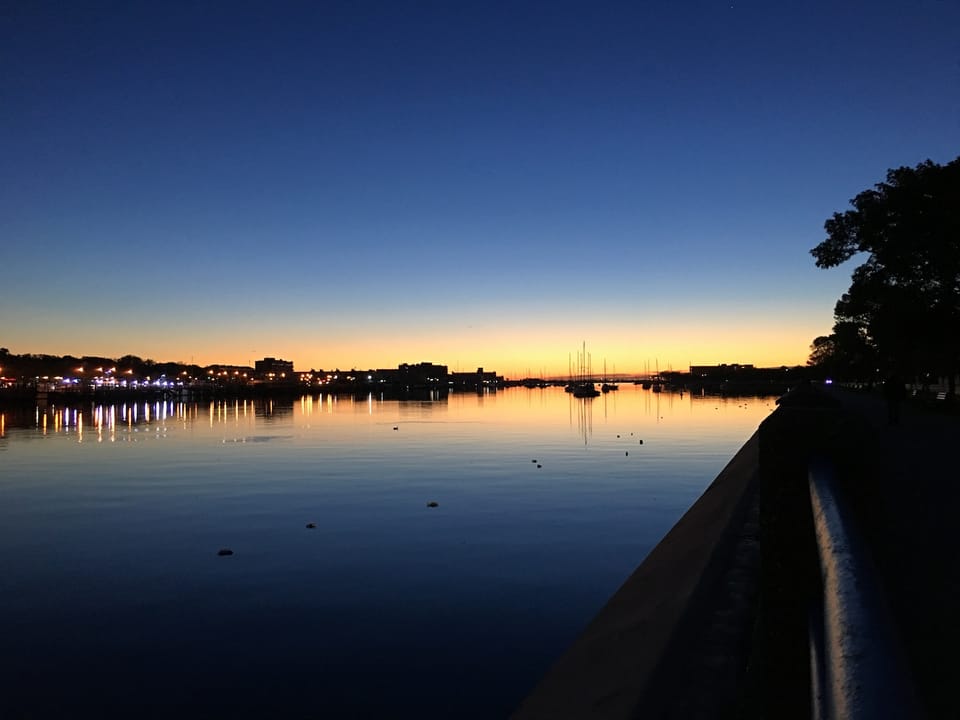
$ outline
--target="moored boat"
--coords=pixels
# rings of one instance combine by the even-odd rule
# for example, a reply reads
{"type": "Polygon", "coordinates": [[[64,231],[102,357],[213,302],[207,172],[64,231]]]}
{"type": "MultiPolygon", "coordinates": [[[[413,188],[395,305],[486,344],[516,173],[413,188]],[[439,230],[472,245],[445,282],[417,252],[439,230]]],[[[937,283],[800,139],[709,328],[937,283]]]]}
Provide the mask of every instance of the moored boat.
{"type": "Polygon", "coordinates": [[[573,388],[572,392],[573,396],[579,398],[596,397],[600,395],[600,391],[598,391],[593,383],[580,383],[573,388]]]}

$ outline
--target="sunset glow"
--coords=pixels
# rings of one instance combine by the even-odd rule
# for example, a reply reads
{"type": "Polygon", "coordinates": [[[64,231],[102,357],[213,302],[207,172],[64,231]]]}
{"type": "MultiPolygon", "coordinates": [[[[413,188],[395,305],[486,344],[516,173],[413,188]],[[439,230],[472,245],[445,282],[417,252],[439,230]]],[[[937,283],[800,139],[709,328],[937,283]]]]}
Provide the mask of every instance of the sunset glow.
{"type": "Polygon", "coordinates": [[[586,342],[595,368],[634,374],[652,365],[683,370],[691,363],[804,364],[813,338],[831,331],[833,304],[849,284],[850,267],[818,271],[808,251],[823,239],[823,221],[895,166],[956,155],[955,3],[934,3],[909,13],[896,3],[826,4],[792,9],[737,4],[602,6],[583,12],[566,7],[453,4],[427,10],[388,4],[369,14],[348,4],[266,12],[256,8],[125,5],[108,10],[29,2],[0,26],[4,123],[0,227],[6,251],[0,267],[0,344],[11,352],[247,365],[264,356],[292,360],[297,369],[390,367],[424,360],[463,370],[481,366],[508,375],[564,375],[570,354],[586,342]],[[899,59],[879,72],[876,60],[895,45],[899,59]]]}

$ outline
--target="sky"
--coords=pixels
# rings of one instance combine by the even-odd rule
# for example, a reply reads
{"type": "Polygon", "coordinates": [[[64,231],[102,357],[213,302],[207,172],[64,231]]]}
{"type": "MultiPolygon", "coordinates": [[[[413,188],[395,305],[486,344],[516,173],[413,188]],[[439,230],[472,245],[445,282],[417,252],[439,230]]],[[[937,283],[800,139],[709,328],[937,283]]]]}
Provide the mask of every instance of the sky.
{"type": "Polygon", "coordinates": [[[427,360],[465,371],[482,367],[511,376],[564,374],[584,342],[594,367],[629,372],[728,362],[770,366],[803,364],[813,337],[831,332],[833,307],[857,262],[818,270],[808,251],[824,238],[823,222],[894,167],[960,156],[960,3],[949,0],[770,2],[766,1],[502,2],[45,2],[0,3],[0,344],[9,351],[245,364],[269,355],[294,361],[296,369],[375,368],[427,360]]]}

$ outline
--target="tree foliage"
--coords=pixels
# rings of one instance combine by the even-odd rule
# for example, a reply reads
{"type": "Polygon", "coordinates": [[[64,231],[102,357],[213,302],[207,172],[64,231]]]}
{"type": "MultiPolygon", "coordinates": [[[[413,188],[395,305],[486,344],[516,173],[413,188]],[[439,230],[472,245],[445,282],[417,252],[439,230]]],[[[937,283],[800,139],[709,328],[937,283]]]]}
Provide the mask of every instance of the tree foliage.
{"type": "Polygon", "coordinates": [[[810,251],[820,268],[831,268],[864,253],[867,259],[853,271],[851,286],[836,303],[834,332],[828,339],[818,338],[813,345],[810,364],[871,362],[884,372],[895,367],[903,374],[929,373],[954,377],[960,364],[960,182],[960,158],[941,166],[929,160],[914,167],[902,167],[888,171],[885,181],[851,199],[852,210],[834,214],[825,224],[827,238],[810,251]]]}
{"type": "Polygon", "coordinates": [[[854,323],[846,322],[837,322],[832,335],[816,337],[811,346],[811,352],[808,365],[817,367],[825,373],[838,379],[853,380],[871,377],[875,374],[878,363],[876,351],[862,327],[854,323]]]}

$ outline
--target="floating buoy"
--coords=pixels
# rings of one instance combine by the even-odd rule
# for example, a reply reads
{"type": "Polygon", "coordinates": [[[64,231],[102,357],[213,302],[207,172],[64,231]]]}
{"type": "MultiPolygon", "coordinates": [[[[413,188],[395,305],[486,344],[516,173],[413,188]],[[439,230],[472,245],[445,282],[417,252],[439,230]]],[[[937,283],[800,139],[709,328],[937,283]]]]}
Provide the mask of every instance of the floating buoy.
{"type": "Polygon", "coordinates": [[[620,438],[621,436],[619,434],[615,437],[620,438]]]}
{"type": "Polygon", "coordinates": [[[645,443],[644,442],[641,438],[639,441],[640,446],[641,445],[645,443]]]}
{"type": "Polygon", "coordinates": [[[235,554],[233,553],[235,552],[228,548],[222,548],[217,552],[218,556],[229,556],[235,554]]]}
{"type": "Polygon", "coordinates": [[[543,467],[542,466],[541,464],[537,464],[537,467],[538,469],[543,467]]]}
{"type": "Polygon", "coordinates": [[[536,459],[532,459],[531,462],[533,463],[537,463],[537,460],[536,459]]]}
{"type": "Polygon", "coordinates": [[[309,529],[313,529],[317,527],[316,523],[312,522],[310,522],[306,524],[306,528],[309,529]]]}
{"type": "Polygon", "coordinates": [[[625,456],[629,456],[629,452],[627,450],[625,453],[625,456]]]}
{"type": "Polygon", "coordinates": [[[431,501],[427,502],[427,508],[433,508],[438,507],[438,503],[435,501],[431,501]]]}
{"type": "Polygon", "coordinates": [[[394,426],[393,429],[395,431],[399,430],[398,429],[398,426],[394,426]]]}

